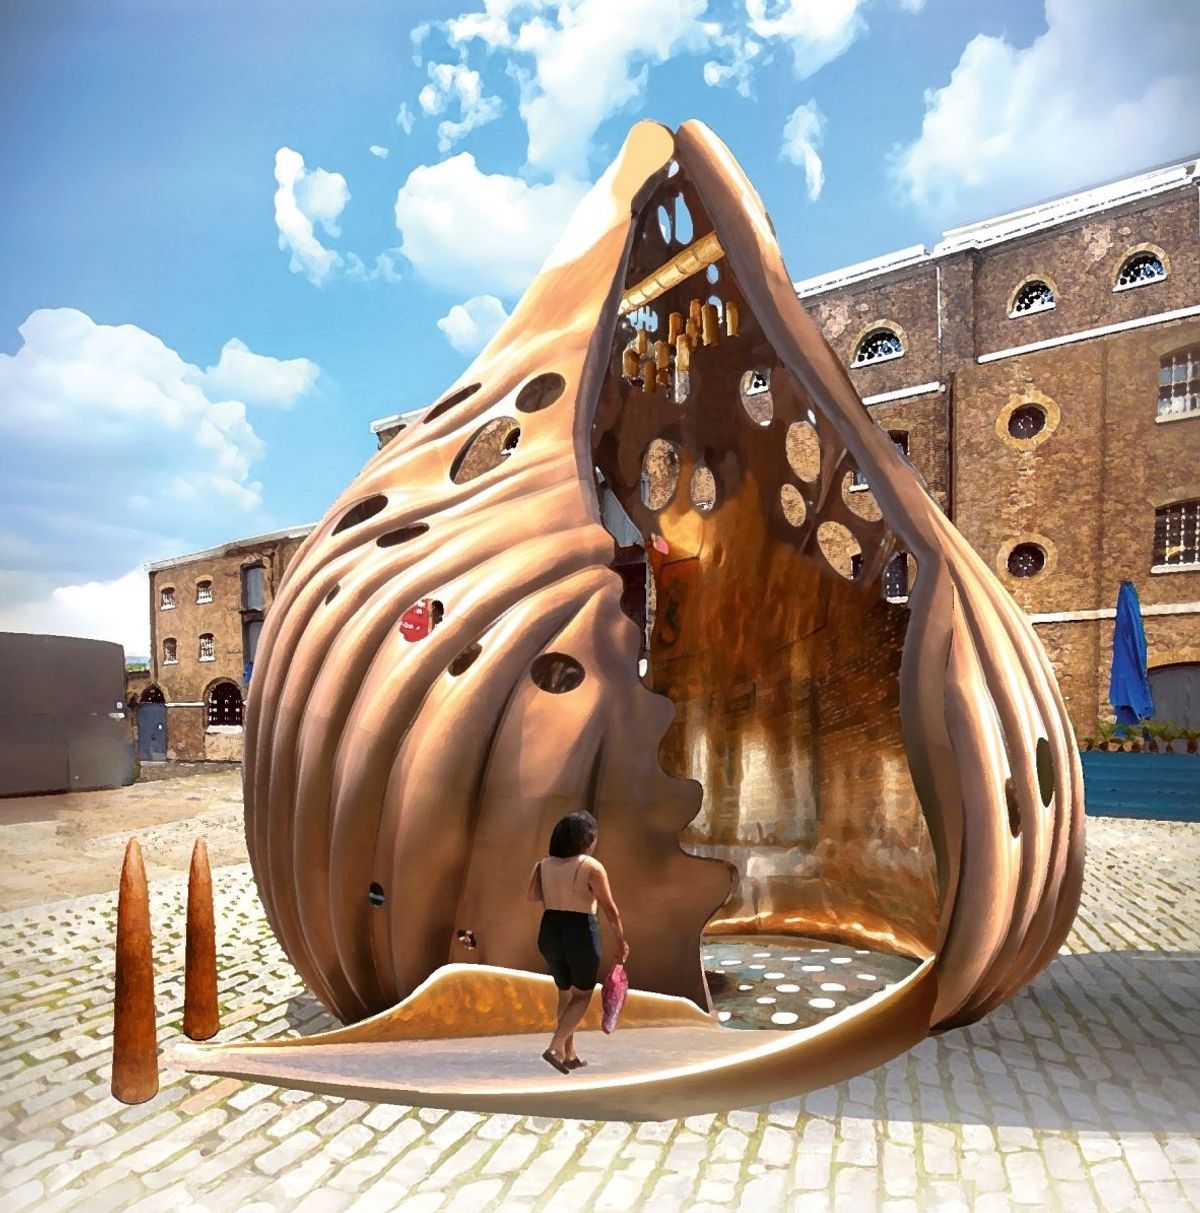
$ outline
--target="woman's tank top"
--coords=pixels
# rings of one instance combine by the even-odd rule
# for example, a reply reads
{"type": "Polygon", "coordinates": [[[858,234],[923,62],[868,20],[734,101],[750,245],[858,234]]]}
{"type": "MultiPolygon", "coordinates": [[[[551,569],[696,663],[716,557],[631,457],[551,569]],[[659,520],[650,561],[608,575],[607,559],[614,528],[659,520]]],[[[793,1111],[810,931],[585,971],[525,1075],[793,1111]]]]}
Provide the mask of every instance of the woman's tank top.
{"type": "Polygon", "coordinates": [[[591,893],[586,872],[586,856],[580,855],[566,859],[549,857],[540,861],[540,867],[544,906],[548,909],[572,911],[593,915],[596,911],[596,903],[591,893]]]}

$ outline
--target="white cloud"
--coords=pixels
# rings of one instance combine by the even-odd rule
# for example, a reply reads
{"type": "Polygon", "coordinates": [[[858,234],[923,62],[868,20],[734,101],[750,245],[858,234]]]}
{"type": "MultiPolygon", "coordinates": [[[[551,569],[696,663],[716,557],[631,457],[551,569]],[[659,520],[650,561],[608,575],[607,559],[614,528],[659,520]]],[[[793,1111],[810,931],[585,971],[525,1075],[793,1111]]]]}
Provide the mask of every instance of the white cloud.
{"type": "Polygon", "coordinates": [[[407,103],[402,103],[396,117],[396,123],[403,130],[406,135],[411,134],[416,121],[415,116],[410,109],[407,103]]]}
{"type": "Polygon", "coordinates": [[[233,337],[224,345],[217,366],[208,368],[199,381],[207,396],[218,399],[236,398],[250,403],[274,405],[289,409],[300,396],[307,394],[315,385],[319,372],[317,365],[306,358],[283,360],[254,353],[239,339],[233,337]]]}
{"type": "Polygon", "coordinates": [[[471,131],[498,118],[504,109],[500,97],[484,95],[481,74],[461,63],[429,63],[427,69],[430,82],[422,88],[418,96],[418,102],[425,115],[440,115],[449,107],[457,106],[461,120],[455,121],[448,118],[438,125],[438,149],[444,153],[471,131]]]}
{"type": "Polygon", "coordinates": [[[0,443],[6,470],[0,481],[0,602],[4,623],[16,626],[17,612],[35,602],[65,610],[82,595],[89,601],[119,601],[125,589],[106,589],[117,575],[143,560],[176,554],[197,541],[260,525],[262,487],[251,471],[265,450],[247,415],[247,400],[284,407],[313,389],[319,370],[306,359],[279,360],[255,354],[236,338],[225,345],[215,366],[205,370],[187,361],[152,334],[132,325],[102,326],[74,308],[34,311],[19,329],[24,342],[14,354],[0,354],[0,443]]]}
{"type": "Polygon", "coordinates": [[[387,159],[389,155],[389,149],[384,146],[373,144],[368,148],[371,155],[380,159],[387,159]]]}
{"type": "Polygon", "coordinates": [[[714,46],[724,53],[725,62],[715,59],[706,62],[703,67],[703,77],[705,84],[711,87],[732,86],[742,97],[751,97],[753,90],[752,86],[755,73],[772,62],[772,56],[764,51],[764,43],[739,33],[727,36],[723,35],[714,38],[714,46]]]}
{"type": "Polygon", "coordinates": [[[968,43],[946,86],[926,92],[926,111],[919,138],[894,153],[893,179],[907,199],[944,223],[980,216],[1143,169],[1195,151],[1200,100],[1200,62],[1195,53],[1195,15],[1190,5],[1132,5],[1123,0],[1046,0],[1047,31],[1025,48],[1015,47],[1002,36],[978,35],[968,43]]]}
{"type": "Polygon", "coordinates": [[[396,271],[395,260],[391,252],[386,251],[377,255],[371,268],[367,267],[363,260],[353,253],[347,253],[345,275],[347,280],[365,283],[376,281],[383,281],[391,283],[400,283],[403,277],[396,271]]]}
{"type": "Polygon", "coordinates": [[[279,233],[279,247],[291,253],[289,269],[295,273],[303,273],[316,285],[322,285],[343,260],[337,253],[324,247],[315,234],[316,225],[332,236],[339,236],[340,230],[337,221],[350,196],[345,178],[340,173],[331,173],[321,169],[307,170],[302,154],[282,146],[275,155],[275,176],[278,186],[274,198],[276,223],[279,233]]]}
{"type": "Polygon", "coordinates": [[[788,119],[784,129],[781,156],[804,169],[809,199],[815,201],[820,195],[824,182],[824,169],[818,150],[823,140],[825,119],[814,99],[795,109],[788,119]]]}
{"type": "Polygon", "coordinates": [[[451,345],[462,354],[472,356],[484,348],[509,316],[498,298],[489,294],[470,298],[462,304],[453,305],[447,314],[437,321],[437,326],[446,336],[451,345]]]}
{"type": "Polygon", "coordinates": [[[122,645],[127,658],[150,656],[149,597],[148,574],[140,565],[114,580],[56,586],[36,600],[7,605],[0,602],[0,630],[41,634],[79,637],[116,642],[122,645]]]}
{"type": "Polygon", "coordinates": [[[791,47],[796,75],[803,80],[843,53],[866,28],[861,12],[862,0],[751,0],[746,0],[747,25],[751,33],[765,40],[779,39],[791,47]]]}
{"type": "Polygon", "coordinates": [[[398,192],[395,205],[396,224],[402,236],[401,251],[424,280],[451,293],[492,294],[505,298],[516,297],[528,284],[557,239],[587,188],[584,183],[566,178],[544,185],[531,185],[517,177],[482,173],[471,153],[461,153],[437,164],[417,166],[398,192]]]}

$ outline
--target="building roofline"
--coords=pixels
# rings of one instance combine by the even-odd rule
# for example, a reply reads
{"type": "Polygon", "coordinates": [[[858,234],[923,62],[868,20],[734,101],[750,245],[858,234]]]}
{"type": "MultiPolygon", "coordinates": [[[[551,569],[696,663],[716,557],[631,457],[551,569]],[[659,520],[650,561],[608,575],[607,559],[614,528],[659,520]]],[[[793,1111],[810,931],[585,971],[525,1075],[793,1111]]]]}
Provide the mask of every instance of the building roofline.
{"type": "Polygon", "coordinates": [[[400,412],[372,421],[370,425],[371,432],[377,434],[385,429],[391,428],[400,423],[406,424],[415,418],[421,416],[426,410],[426,405],[418,408],[400,412]]]}
{"type": "Polygon", "coordinates": [[[184,565],[202,559],[220,557],[241,548],[269,542],[305,537],[314,530],[316,523],[300,527],[288,528],[231,541],[216,547],[163,560],[144,563],[143,568],[150,573],[184,565]]]}
{"type": "Polygon", "coordinates": [[[909,267],[933,262],[942,257],[970,249],[978,249],[1046,229],[1191,184],[1200,184],[1200,159],[1199,155],[1130,176],[1120,178],[997,216],[947,230],[931,251],[918,245],[793,283],[799,297],[819,294],[909,267]]]}

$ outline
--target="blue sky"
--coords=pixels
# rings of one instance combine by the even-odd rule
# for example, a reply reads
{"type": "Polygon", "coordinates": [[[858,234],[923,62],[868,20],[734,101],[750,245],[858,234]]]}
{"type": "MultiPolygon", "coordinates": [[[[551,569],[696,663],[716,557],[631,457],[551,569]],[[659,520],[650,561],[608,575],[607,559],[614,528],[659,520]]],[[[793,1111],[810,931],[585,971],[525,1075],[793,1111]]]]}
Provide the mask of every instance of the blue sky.
{"type": "Polygon", "coordinates": [[[1200,70],[1194,52],[1200,17],[1186,0],[752,0],[458,0],[454,3],[189,0],[19,0],[0,10],[0,153],[6,166],[0,250],[0,628],[102,636],[144,654],[148,627],[144,562],[319,518],[372,452],[371,419],[433,402],[510,310],[572,209],[638,118],[705,120],[731,146],[771,210],[787,265],[797,280],[916,243],[932,244],[944,228],[1192,154],[1200,147],[1200,70]]]}

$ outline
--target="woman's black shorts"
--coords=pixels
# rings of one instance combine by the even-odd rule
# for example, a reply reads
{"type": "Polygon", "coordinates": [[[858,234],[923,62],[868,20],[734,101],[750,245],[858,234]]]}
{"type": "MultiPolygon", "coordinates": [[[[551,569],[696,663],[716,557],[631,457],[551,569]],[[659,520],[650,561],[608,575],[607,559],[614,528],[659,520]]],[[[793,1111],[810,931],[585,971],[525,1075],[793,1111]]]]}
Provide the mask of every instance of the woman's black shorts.
{"type": "Polygon", "coordinates": [[[571,987],[582,990],[591,990],[597,982],[601,956],[598,922],[595,915],[577,911],[544,909],[538,940],[538,947],[546,961],[558,989],[565,990],[571,987]]]}

